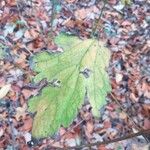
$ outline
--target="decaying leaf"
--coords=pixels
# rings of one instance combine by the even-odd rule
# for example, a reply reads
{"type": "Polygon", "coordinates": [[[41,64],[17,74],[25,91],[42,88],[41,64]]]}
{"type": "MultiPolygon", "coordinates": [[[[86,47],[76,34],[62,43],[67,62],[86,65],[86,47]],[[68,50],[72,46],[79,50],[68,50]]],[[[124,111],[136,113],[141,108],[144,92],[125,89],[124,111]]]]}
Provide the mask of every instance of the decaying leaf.
{"type": "Polygon", "coordinates": [[[78,38],[74,36],[69,36],[61,34],[55,38],[55,43],[60,47],[64,49],[64,53],[50,54],[45,52],[38,54],[33,58],[34,66],[33,70],[38,73],[35,77],[34,81],[38,82],[44,78],[46,78],[50,83],[52,85],[43,89],[41,94],[37,96],[30,99],[29,104],[29,110],[32,112],[37,112],[36,117],[35,115],[33,126],[32,133],[34,137],[44,137],[49,135],[53,135],[58,129],[62,124],[65,128],[68,126],[77,114],[77,109],[80,108],[84,101],[84,97],[87,90],[90,103],[92,107],[92,111],[95,116],[99,116],[99,108],[105,104],[105,99],[107,92],[111,90],[109,83],[108,76],[105,70],[105,68],[108,64],[110,56],[109,50],[105,48],[102,43],[94,39],[88,39],[83,41],[78,38]]]}

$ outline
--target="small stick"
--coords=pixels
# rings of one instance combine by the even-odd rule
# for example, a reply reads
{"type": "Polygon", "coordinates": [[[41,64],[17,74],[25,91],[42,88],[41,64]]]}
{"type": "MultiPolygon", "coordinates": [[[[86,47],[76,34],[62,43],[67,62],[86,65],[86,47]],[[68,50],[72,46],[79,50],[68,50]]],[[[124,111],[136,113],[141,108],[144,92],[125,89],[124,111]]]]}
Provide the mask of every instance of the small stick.
{"type": "MultiPolygon", "coordinates": [[[[68,150],[73,149],[79,149],[79,150],[84,147],[89,147],[103,145],[109,144],[125,140],[130,139],[135,137],[140,136],[144,134],[145,135],[149,135],[150,133],[150,129],[146,129],[148,130],[142,130],[137,133],[133,133],[126,136],[114,139],[109,141],[97,142],[88,144],[84,144],[79,146],[67,147],[66,149],[68,150]]],[[[59,150],[64,150],[65,148],[63,148],[52,146],[54,148],[61,149],[59,150]]]]}
{"type": "MultiPolygon", "coordinates": [[[[115,102],[117,103],[122,110],[127,116],[132,123],[135,127],[136,129],[140,131],[142,129],[140,128],[144,129],[141,127],[139,127],[133,120],[128,113],[127,113],[119,102],[111,92],[110,94],[115,102]]],[[[148,143],[149,141],[143,134],[143,136],[148,143]]]]}

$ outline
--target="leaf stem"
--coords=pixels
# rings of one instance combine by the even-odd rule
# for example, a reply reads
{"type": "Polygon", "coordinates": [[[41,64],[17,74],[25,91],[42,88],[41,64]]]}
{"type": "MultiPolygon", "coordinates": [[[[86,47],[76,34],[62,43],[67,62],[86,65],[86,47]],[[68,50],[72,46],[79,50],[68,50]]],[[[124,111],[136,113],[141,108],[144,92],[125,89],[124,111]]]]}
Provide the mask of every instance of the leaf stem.
{"type": "Polygon", "coordinates": [[[52,36],[53,30],[53,23],[55,16],[55,0],[51,0],[49,1],[53,4],[52,5],[51,17],[50,24],[51,27],[49,35],[52,36]]]}
{"type": "Polygon", "coordinates": [[[94,37],[95,34],[99,24],[104,11],[107,1],[108,0],[103,0],[104,3],[100,13],[99,16],[98,21],[95,25],[94,27],[93,25],[92,34],[91,32],[91,37],[94,37]]]}

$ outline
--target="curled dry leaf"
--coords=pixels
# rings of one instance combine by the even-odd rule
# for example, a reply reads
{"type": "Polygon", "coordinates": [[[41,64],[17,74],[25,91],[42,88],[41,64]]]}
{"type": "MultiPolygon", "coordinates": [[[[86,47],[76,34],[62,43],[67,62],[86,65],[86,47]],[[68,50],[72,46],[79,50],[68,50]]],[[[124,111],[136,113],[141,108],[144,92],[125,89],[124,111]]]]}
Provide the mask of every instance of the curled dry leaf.
{"type": "Polygon", "coordinates": [[[10,90],[11,88],[11,84],[7,84],[3,86],[0,90],[0,99],[4,98],[10,90]]]}

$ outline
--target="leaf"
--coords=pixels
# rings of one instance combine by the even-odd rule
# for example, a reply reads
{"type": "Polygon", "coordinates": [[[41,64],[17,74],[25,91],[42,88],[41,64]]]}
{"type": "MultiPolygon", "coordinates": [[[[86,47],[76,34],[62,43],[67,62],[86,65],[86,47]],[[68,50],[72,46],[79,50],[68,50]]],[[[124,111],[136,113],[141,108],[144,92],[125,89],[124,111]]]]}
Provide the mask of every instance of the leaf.
{"type": "Polygon", "coordinates": [[[55,43],[59,46],[64,49],[64,53],[50,54],[45,52],[38,54],[33,58],[34,66],[33,70],[39,73],[35,76],[34,81],[38,82],[44,78],[46,78],[52,85],[43,89],[41,94],[37,96],[30,99],[29,104],[29,110],[32,112],[37,112],[36,117],[35,115],[33,126],[32,133],[34,137],[45,137],[49,135],[53,135],[58,129],[62,124],[65,128],[68,126],[77,114],[77,109],[80,108],[83,103],[84,97],[87,89],[89,99],[92,109],[94,116],[99,116],[99,108],[105,104],[105,97],[110,89],[109,81],[107,73],[105,71],[105,67],[108,66],[110,55],[109,51],[103,45],[103,44],[94,39],[88,39],[83,41],[78,38],[74,36],[69,36],[61,34],[55,38],[55,43]]]}
{"type": "Polygon", "coordinates": [[[25,31],[23,30],[25,29],[22,29],[18,30],[15,34],[15,40],[17,40],[21,38],[23,37],[21,36],[23,36],[25,31]]]}
{"type": "Polygon", "coordinates": [[[24,103],[23,107],[17,107],[16,109],[16,113],[15,117],[18,122],[22,116],[23,120],[24,119],[26,115],[26,113],[27,105],[25,104],[24,103]]]}
{"type": "Polygon", "coordinates": [[[122,81],[123,75],[119,73],[116,73],[116,74],[115,78],[117,83],[120,83],[118,82],[122,81]]]}
{"type": "Polygon", "coordinates": [[[4,45],[0,44],[0,59],[2,59],[4,55],[3,46],[4,45]]]}
{"type": "Polygon", "coordinates": [[[130,5],[131,4],[131,0],[121,0],[121,3],[125,5],[130,5]]]}
{"type": "Polygon", "coordinates": [[[1,88],[0,91],[0,99],[4,98],[10,90],[11,88],[11,84],[7,84],[1,88]]]}
{"type": "Polygon", "coordinates": [[[16,28],[16,24],[10,23],[12,24],[9,24],[7,23],[4,28],[4,34],[5,38],[8,34],[12,34],[15,28],[16,28]]]}

